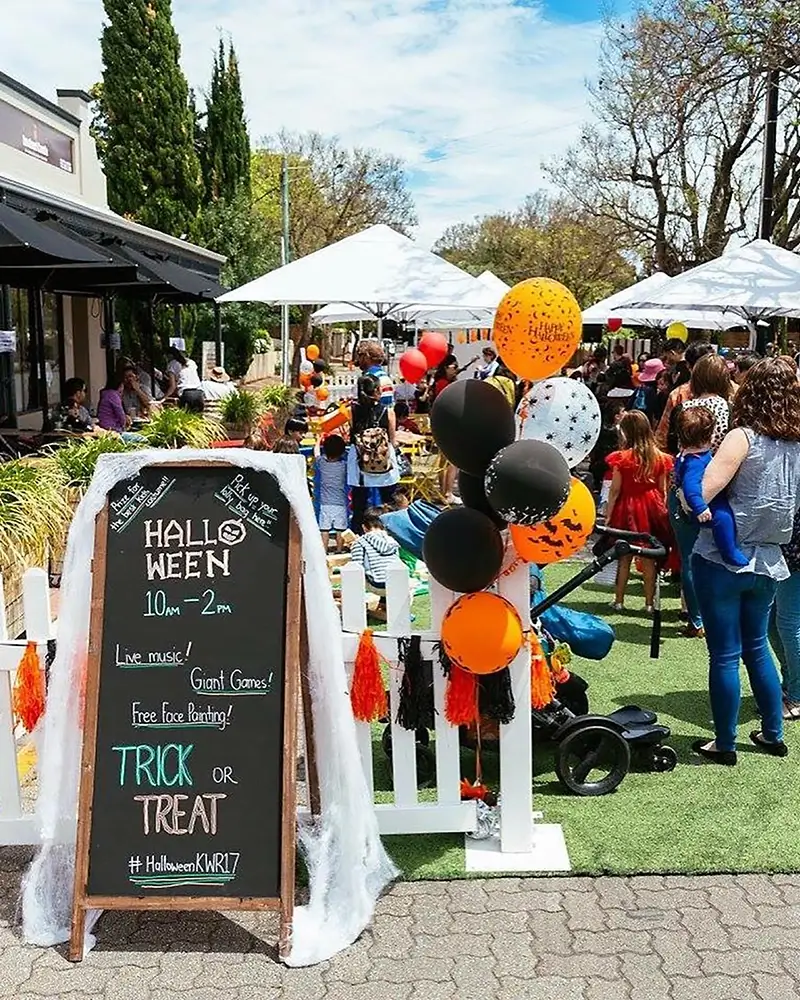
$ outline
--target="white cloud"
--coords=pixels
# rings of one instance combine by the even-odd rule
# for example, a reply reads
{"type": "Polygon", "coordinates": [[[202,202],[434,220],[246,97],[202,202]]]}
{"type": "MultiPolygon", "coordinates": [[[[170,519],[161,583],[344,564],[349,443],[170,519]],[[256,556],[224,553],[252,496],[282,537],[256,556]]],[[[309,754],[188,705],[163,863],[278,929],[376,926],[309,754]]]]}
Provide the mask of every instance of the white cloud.
{"type": "MultiPolygon", "coordinates": [[[[183,46],[183,63],[191,85],[200,90],[206,84],[219,31],[232,35],[240,60],[251,133],[256,140],[283,127],[336,134],[346,143],[376,146],[406,159],[420,216],[419,238],[430,244],[446,225],[489,211],[513,207],[524,195],[545,183],[539,164],[573,142],[588,111],[583,80],[595,67],[600,30],[597,24],[571,25],[550,21],[541,9],[515,0],[173,0],[174,16],[183,46]]],[[[57,87],[86,87],[99,77],[102,0],[25,0],[4,23],[4,70],[49,97],[57,87]]]]}

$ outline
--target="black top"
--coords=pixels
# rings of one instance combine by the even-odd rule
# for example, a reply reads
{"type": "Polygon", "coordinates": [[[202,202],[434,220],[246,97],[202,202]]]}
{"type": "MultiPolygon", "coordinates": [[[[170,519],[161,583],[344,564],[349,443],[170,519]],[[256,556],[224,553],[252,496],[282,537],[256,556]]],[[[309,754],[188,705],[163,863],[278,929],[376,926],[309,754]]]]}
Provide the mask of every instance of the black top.
{"type": "Polygon", "coordinates": [[[280,881],[284,661],[289,507],[274,478],[264,472],[227,467],[181,467],[145,467],[137,477],[119,483],[110,493],[88,894],[116,896],[206,896],[278,898],[280,881]]]}

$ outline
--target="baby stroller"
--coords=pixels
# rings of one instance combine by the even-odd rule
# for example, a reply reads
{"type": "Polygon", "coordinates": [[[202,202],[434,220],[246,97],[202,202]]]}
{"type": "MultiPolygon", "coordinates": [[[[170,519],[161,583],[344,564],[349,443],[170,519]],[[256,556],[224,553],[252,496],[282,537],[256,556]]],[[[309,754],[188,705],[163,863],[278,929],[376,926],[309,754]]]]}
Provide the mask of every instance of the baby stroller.
{"type": "MultiPolygon", "coordinates": [[[[585,692],[588,687],[583,679],[573,673],[565,685],[556,685],[556,698],[546,708],[531,711],[536,730],[555,743],[555,770],[560,782],[570,791],[580,796],[596,796],[610,793],[617,788],[629,771],[633,760],[642,768],[656,772],[672,771],[677,763],[677,753],[663,742],[671,736],[669,728],[658,723],[656,714],[636,706],[625,706],[605,716],[589,713],[585,692]]],[[[662,561],[667,555],[664,547],[654,536],[608,528],[599,528],[603,537],[596,547],[594,559],[579,573],[533,608],[534,619],[600,572],[608,564],[628,555],[662,561]],[[631,543],[648,542],[648,547],[631,543]]],[[[650,656],[657,656],[660,626],[660,612],[655,613],[650,656]]]]}
{"type": "MultiPolygon", "coordinates": [[[[638,766],[654,772],[672,771],[677,764],[677,753],[663,742],[670,737],[669,727],[658,724],[656,713],[633,706],[626,706],[606,716],[589,713],[586,681],[572,672],[569,680],[556,686],[556,698],[541,710],[532,710],[532,719],[536,732],[555,744],[555,772],[561,784],[572,793],[581,796],[599,796],[615,791],[635,762],[638,766]]],[[[594,559],[577,574],[533,608],[531,613],[534,623],[545,612],[613,562],[626,555],[662,560],[667,556],[663,545],[652,536],[600,527],[603,538],[594,559]],[[647,542],[649,547],[634,545],[636,541],[647,542]]],[[[428,730],[419,728],[416,733],[418,778],[423,786],[431,781],[435,772],[435,759],[428,730]]],[[[492,739],[491,726],[482,727],[480,745],[482,750],[490,752],[498,747],[498,739],[492,739]]],[[[475,731],[461,726],[460,744],[474,750],[478,742],[475,731]]],[[[382,745],[387,758],[392,759],[391,726],[387,726],[382,735],[382,745]]],[[[658,648],[658,618],[654,617],[654,639],[650,651],[658,648]]]]}

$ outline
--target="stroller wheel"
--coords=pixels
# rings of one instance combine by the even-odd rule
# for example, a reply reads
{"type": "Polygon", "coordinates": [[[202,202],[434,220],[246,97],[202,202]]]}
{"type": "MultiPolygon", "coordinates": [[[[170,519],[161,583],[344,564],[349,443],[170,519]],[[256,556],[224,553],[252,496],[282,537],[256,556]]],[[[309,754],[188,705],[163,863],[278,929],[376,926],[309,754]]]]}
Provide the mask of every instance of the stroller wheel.
{"type": "Polygon", "coordinates": [[[391,725],[387,725],[384,729],[381,738],[381,743],[383,751],[387,759],[391,762],[392,756],[392,730],[391,725]]]}
{"type": "Polygon", "coordinates": [[[597,796],[607,794],[616,789],[630,769],[630,748],[620,732],[612,727],[596,723],[591,723],[584,726],[577,726],[567,733],[563,740],[558,744],[555,769],[560,782],[572,793],[582,796],[597,796]]]}
{"type": "Polygon", "coordinates": [[[675,769],[678,759],[676,751],[671,747],[662,745],[653,749],[650,767],[653,772],[669,772],[675,769]]]}
{"type": "MultiPolygon", "coordinates": [[[[418,740],[415,745],[417,770],[417,783],[419,788],[430,787],[435,781],[435,752],[429,747],[430,737],[426,730],[425,732],[427,739],[425,743],[418,740]]],[[[387,760],[391,763],[393,747],[391,726],[387,726],[384,730],[381,739],[382,748],[387,760]]],[[[419,738],[420,731],[416,734],[419,738]]],[[[392,777],[390,772],[390,782],[392,777]]]]}

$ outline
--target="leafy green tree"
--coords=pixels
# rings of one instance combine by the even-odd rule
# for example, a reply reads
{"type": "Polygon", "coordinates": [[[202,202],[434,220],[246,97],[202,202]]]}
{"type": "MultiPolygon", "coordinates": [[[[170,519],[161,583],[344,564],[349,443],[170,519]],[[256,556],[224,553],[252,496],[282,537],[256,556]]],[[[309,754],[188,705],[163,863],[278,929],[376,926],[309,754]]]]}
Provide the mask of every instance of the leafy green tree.
{"type": "MultiPolygon", "coordinates": [[[[222,283],[230,287],[237,287],[280,265],[279,232],[266,216],[254,207],[246,193],[242,192],[233,199],[222,199],[211,203],[200,212],[191,236],[201,245],[211,248],[227,257],[221,276],[222,283]]],[[[223,337],[226,347],[226,367],[235,377],[244,375],[252,359],[254,342],[260,330],[277,324],[277,312],[261,304],[229,303],[222,306],[223,337]]],[[[215,336],[213,310],[204,306],[196,309],[194,333],[195,344],[200,340],[213,340],[215,336]]]]}
{"type": "Polygon", "coordinates": [[[179,64],[180,44],[172,23],[171,0],[103,0],[107,20],[102,33],[103,78],[96,128],[102,130],[104,167],[108,181],[109,204],[116,212],[176,236],[187,233],[197,213],[201,196],[201,173],[194,142],[194,120],[189,101],[189,87],[179,64]]]}
{"type": "Polygon", "coordinates": [[[232,43],[227,50],[221,38],[218,51],[214,59],[211,84],[207,100],[205,123],[201,146],[201,161],[206,197],[211,200],[222,198],[232,199],[242,190],[250,191],[250,142],[245,117],[238,62],[232,43]]]}
{"type": "Polygon", "coordinates": [[[627,247],[614,237],[611,227],[595,220],[580,206],[565,198],[554,198],[541,191],[528,197],[515,212],[491,215],[450,227],[433,248],[448,260],[476,275],[488,269],[511,285],[532,276],[546,276],[561,282],[573,291],[583,308],[635,281],[635,270],[622,254],[627,247]]]}

